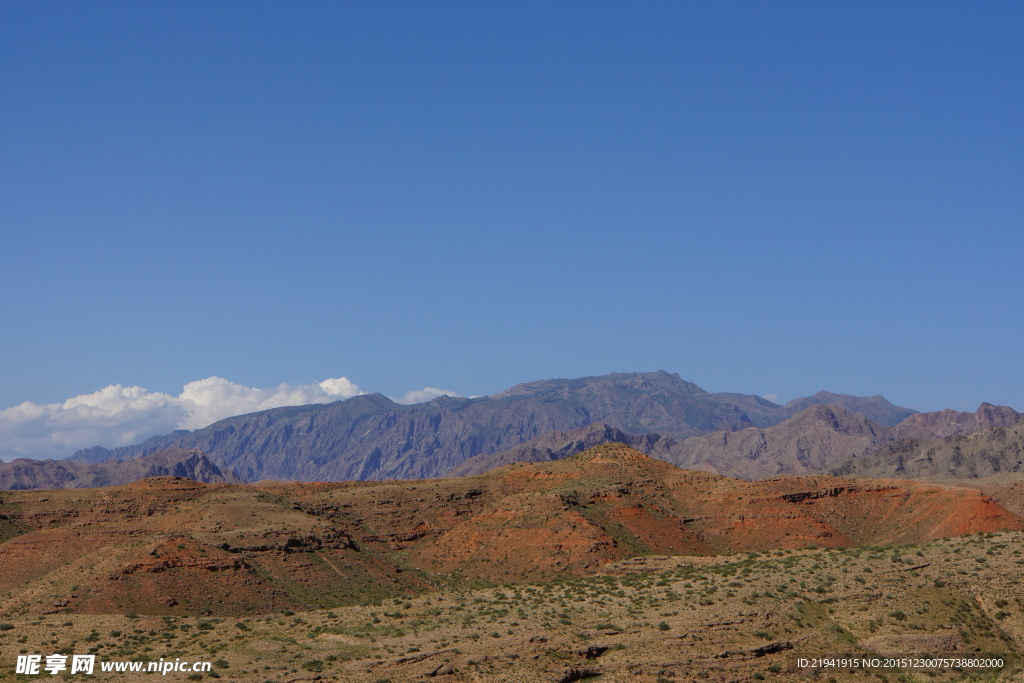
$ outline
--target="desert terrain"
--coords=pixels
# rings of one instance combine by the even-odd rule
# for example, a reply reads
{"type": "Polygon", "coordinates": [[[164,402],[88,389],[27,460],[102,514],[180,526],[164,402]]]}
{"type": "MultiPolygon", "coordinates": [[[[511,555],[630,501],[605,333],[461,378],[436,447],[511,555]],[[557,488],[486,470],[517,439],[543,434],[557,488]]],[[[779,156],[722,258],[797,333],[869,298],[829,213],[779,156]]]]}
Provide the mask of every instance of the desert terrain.
{"type": "MultiPolygon", "coordinates": [[[[786,477],[754,482],[677,468],[620,444],[605,444],[559,461],[504,466],[474,477],[376,482],[203,484],[179,477],[152,478],[112,488],[4,492],[0,500],[0,656],[7,663],[27,654],[95,654],[99,661],[204,660],[212,663],[210,672],[168,675],[191,680],[393,682],[432,679],[456,681],[729,681],[830,679],[942,680],[1019,680],[1018,661],[1024,642],[1024,607],[1019,589],[1024,563],[1018,487],[993,484],[986,488],[822,476],[786,477]],[[815,670],[799,661],[827,657],[927,656],[1002,657],[997,669],[853,667],[815,670]]],[[[96,680],[116,680],[130,674],[96,671],[96,680]]]]}

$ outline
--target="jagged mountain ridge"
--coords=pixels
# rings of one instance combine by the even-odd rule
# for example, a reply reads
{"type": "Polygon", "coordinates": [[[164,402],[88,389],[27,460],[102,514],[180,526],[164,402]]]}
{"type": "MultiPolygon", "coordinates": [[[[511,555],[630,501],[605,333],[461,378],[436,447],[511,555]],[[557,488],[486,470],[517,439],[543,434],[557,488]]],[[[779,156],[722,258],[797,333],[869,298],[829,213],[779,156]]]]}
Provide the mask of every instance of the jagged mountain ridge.
{"type": "Polygon", "coordinates": [[[917,411],[893,405],[882,396],[858,397],[820,391],[812,396],[795,399],[786,403],[773,416],[773,424],[777,424],[815,405],[838,405],[853,413],[858,413],[874,423],[886,427],[895,426],[917,413],[917,411]]]}
{"type": "Polygon", "coordinates": [[[995,406],[984,401],[974,413],[948,410],[915,414],[894,427],[892,433],[893,439],[938,439],[967,434],[990,427],[1006,427],[1016,424],[1024,415],[1007,406],[995,406]]]}
{"type": "Polygon", "coordinates": [[[853,475],[868,477],[902,477],[918,479],[961,480],[990,477],[994,475],[1024,472],[1024,420],[1009,426],[998,425],[981,429],[965,435],[960,434],[939,439],[906,439],[887,445],[865,457],[847,460],[829,469],[830,473],[844,476],[853,475]]]}
{"type": "Polygon", "coordinates": [[[630,434],[603,422],[597,422],[578,429],[563,431],[556,430],[506,450],[495,453],[474,456],[448,472],[445,476],[471,476],[481,474],[496,468],[516,463],[543,463],[570,457],[601,444],[614,443],[625,444],[653,458],[666,460],[672,446],[677,443],[675,439],[657,434],[630,434]]]}
{"type": "MultiPolygon", "coordinates": [[[[600,422],[577,430],[553,432],[502,452],[475,456],[450,472],[450,476],[467,476],[514,462],[543,462],[569,456],[600,443],[617,442],[627,444],[651,456],[688,469],[696,469],[753,480],[785,475],[798,475],[826,472],[881,477],[935,477],[939,475],[920,467],[886,466],[889,461],[922,448],[920,440],[907,439],[903,435],[927,433],[931,430],[938,435],[953,433],[946,439],[954,442],[978,430],[1002,438],[1003,432],[984,430],[1010,428],[1021,416],[1012,409],[983,403],[975,413],[948,411],[913,415],[892,428],[876,424],[862,415],[836,405],[812,405],[781,423],[767,428],[751,428],[735,431],[718,431],[682,440],[655,434],[631,434],[600,422]]],[[[1013,471],[1021,447],[1010,444],[1004,447],[1001,457],[1006,463],[972,468],[942,469],[945,478],[971,478],[998,472],[1013,471]]],[[[983,447],[979,447],[982,459],[988,462],[993,458],[983,447]]],[[[980,441],[991,440],[992,436],[979,436],[980,441]]]]}
{"type": "Polygon", "coordinates": [[[715,395],[734,403],[746,413],[754,426],[763,428],[778,424],[815,405],[838,405],[854,413],[859,413],[876,424],[887,427],[895,426],[918,413],[914,410],[894,405],[880,395],[861,397],[822,391],[811,396],[794,399],[781,406],[775,404],[759,396],[747,396],[742,394],[722,393],[715,395]]]}
{"type": "Polygon", "coordinates": [[[680,467],[697,468],[746,479],[766,479],[774,476],[819,473],[833,463],[873,451],[890,440],[888,429],[869,420],[861,414],[837,405],[812,405],[779,424],[765,428],[752,428],[731,432],[720,431],[684,440],[671,449],[666,459],[680,467]]]}
{"type": "MultiPolygon", "coordinates": [[[[672,374],[661,371],[646,373],[621,373],[575,379],[546,380],[518,385],[493,396],[474,399],[443,397],[418,405],[399,405],[380,395],[364,395],[336,403],[274,409],[226,419],[203,429],[155,437],[137,445],[115,449],[96,448],[78,452],[72,457],[92,463],[114,457],[125,460],[172,447],[199,449],[246,480],[358,480],[396,478],[424,478],[440,476],[473,456],[501,451],[555,430],[572,430],[600,420],[629,432],[652,432],[678,439],[718,430],[731,431],[755,425],[746,411],[755,409],[760,422],[772,411],[785,409],[761,398],[731,394],[712,394],[672,374]]],[[[836,395],[840,401],[859,402],[861,398],[836,395]]],[[[893,410],[908,411],[887,403],[893,410]]]]}
{"type": "MultiPolygon", "coordinates": [[[[1022,416],[1011,408],[983,403],[974,413],[950,411],[912,415],[893,427],[879,425],[863,415],[839,405],[812,405],[779,424],[764,429],[752,428],[731,432],[721,431],[686,439],[668,448],[667,456],[657,455],[680,467],[701,469],[746,479],[763,479],[777,476],[825,473],[862,474],[857,465],[865,456],[874,455],[884,462],[890,449],[905,453],[915,449],[906,435],[948,435],[952,439],[988,428],[1002,428],[1016,423],[1022,416]]],[[[878,466],[874,469],[863,469],[863,476],[912,478],[929,475],[923,469],[909,470],[878,466]]],[[[975,470],[961,469],[961,479],[985,476],[994,472],[982,468],[975,470]]]]}
{"type": "Polygon", "coordinates": [[[125,462],[113,459],[98,463],[87,463],[71,460],[32,460],[23,458],[0,464],[0,489],[13,490],[90,488],[128,484],[148,477],[171,476],[182,477],[205,483],[241,483],[240,479],[230,471],[219,467],[200,451],[185,449],[167,449],[125,462]]]}
{"type": "Polygon", "coordinates": [[[755,427],[733,431],[718,431],[681,440],[655,434],[638,435],[624,432],[604,423],[596,423],[577,430],[553,432],[502,452],[475,456],[450,472],[453,477],[479,473],[514,462],[543,462],[573,455],[599,443],[616,442],[626,444],[650,456],[686,469],[699,470],[750,480],[766,479],[774,476],[817,473],[827,466],[876,449],[889,441],[888,430],[858,414],[836,405],[813,405],[780,424],[762,429],[755,427]]]}

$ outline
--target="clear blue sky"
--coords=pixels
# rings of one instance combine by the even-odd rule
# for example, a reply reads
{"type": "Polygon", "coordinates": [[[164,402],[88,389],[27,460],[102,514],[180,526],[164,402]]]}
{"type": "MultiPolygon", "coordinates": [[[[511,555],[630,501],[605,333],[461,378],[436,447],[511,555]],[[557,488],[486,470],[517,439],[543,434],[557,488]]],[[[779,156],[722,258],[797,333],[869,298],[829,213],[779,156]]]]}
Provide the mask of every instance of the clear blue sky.
{"type": "Polygon", "coordinates": [[[533,379],[666,369],[710,390],[800,396],[820,390],[885,396],[915,408],[974,407],[982,400],[1024,408],[1021,299],[1024,295],[1024,4],[1017,2],[246,2],[4,2],[0,7],[0,352],[0,409],[26,401],[50,403],[117,383],[177,394],[184,383],[216,375],[254,388],[346,376],[365,390],[397,395],[425,385],[484,395],[533,379]]]}

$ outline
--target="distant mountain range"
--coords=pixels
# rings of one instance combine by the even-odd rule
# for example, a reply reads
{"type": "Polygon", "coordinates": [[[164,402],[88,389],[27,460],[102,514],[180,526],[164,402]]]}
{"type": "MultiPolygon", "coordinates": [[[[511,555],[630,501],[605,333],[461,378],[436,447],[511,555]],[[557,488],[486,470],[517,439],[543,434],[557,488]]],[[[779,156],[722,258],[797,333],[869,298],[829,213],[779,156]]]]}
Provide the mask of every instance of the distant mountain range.
{"type": "Polygon", "coordinates": [[[207,456],[196,450],[180,449],[169,449],[125,462],[113,460],[93,464],[69,460],[42,460],[20,459],[0,464],[0,490],[91,488],[127,484],[149,477],[172,476],[183,477],[208,483],[241,483],[240,479],[231,472],[218,467],[207,456]]]}
{"type": "MultiPolygon", "coordinates": [[[[810,406],[781,423],[764,429],[753,428],[730,432],[719,431],[688,439],[673,447],[665,459],[681,467],[697,468],[746,479],[763,479],[776,476],[831,472],[850,459],[859,459],[892,444],[902,443],[911,438],[953,437],[988,427],[1014,425],[1022,416],[1012,409],[984,404],[974,413],[947,410],[939,413],[915,414],[891,427],[874,422],[860,413],[836,404],[810,406]]],[[[914,477],[915,474],[890,472],[884,476],[914,477]]],[[[883,476],[881,473],[870,474],[866,476],[883,476]]]]}
{"type": "Polygon", "coordinates": [[[839,405],[812,405],[779,424],[764,429],[755,427],[734,431],[718,431],[682,440],[656,434],[630,434],[605,423],[597,423],[575,430],[553,432],[501,452],[477,455],[450,471],[449,476],[473,475],[515,462],[542,462],[568,457],[601,443],[618,442],[683,468],[702,470],[750,480],[781,476],[825,473],[877,477],[968,479],[1023,470],[1024,424],[1019,422],[1022,416],[1011,408],[984,404],[974,413],[947,411],[913,415],[893,427],[882,426],[839,405]],[[920,435],[942,436],[940,440],[927,440],[920,435]]]}
{"type": "Polygon", "coordinates": [[[859,397],[824,392],[778,405],[758,396],[730,393],[710,393],[672,373],[651,372],[541,381],[518,385],[493,396],[473,399],[441,397],[419,405],[399,405],[380,395],[366,395],[335,403],[281,408],[229,418],[197,431],[179,431],[124,448],[80,450],[71,460],[0,463],[0,488],[75,488],[121,484],[151,476],[182,476],[209,483],[268,480],[331,481],[427,478],[476,474],[514,462],[544,462],[574,455],[596,445],[617,441],[677,466],[752,480],[784,475],[824,473],[913,478],[967,478],[1020,471],[1021,438],[1014,427],[1022,416],[1011,408],[984,404],[974,413],[947,410],[923,414],[891,404],[881,396],[859,397]]]}
{"type": "Polygon", "coordinates": [[[871,477],[893,477],[940,480],[960,480],[990,477],[994,475],[1024,473],[1024,420],[1008,426],[992,426],[964,435],[954,435],[939,439],[909,438],[887,445],[864,457],[848,460],[830,469],[832,474],[871,477]]]}
{"type": "Polygon", "coordinates": [[[895,426],[918,412],[914,410],[893,405],[882,396],[860,397],[821,391],[811,396],[794,399],[781,406],[776,406],[762,397],[725,393],[716,395],[727,400],[731,399],[746,412],[753,426],[760,427],[768,427],[778,424],[815,405],[833,405],[840,406],[851,412],[860,414],[878,425],[887,426],[895,426]]]}
{"type": "Polygon", "coordinates": [[[517,463],[543,463],[567,458],[599,445],[610,443],[625,444],[653,458],[668,460],[673,447],[679,443],[676,439],[655,434],[630,434],[603,422],[596,422],[581,428],[565,431],[556,430],[537,438],[499,452],[474,456],[448,472],[445,476],[453,477],[474,476],[496,468],[517,463]]]}
{"type": "Polygon", "coordinates": [[[172,448],[194,449],[207,453],[211,460],[249,482],[264,479],[324,481],[438,477],[475,456],[502,451],[556,430],[573,430],[600,421],[633,434],[654,433],[677,441],[711,432],[724,433],[779,424],[804,408],[825,402],[869,415],[882,426],[896,425],[916,411],[891,404],[882,397],[855,397],[824,392],[780,406],[758,396],[728,393],[710,393],[676,375],[661,371],[648,373],[622,373],[576,379],[545,380],[518,385],[495,395],[476,399],[441,397],[419,405],[399,405],[380,395],[365,395],[332,404],[280,408],[229,418],[199,430],[154,437],[138,445],[115,449],[93,448],[74,454],[73,459],[94,463],[112,459],[129,460],[172,448]]]}

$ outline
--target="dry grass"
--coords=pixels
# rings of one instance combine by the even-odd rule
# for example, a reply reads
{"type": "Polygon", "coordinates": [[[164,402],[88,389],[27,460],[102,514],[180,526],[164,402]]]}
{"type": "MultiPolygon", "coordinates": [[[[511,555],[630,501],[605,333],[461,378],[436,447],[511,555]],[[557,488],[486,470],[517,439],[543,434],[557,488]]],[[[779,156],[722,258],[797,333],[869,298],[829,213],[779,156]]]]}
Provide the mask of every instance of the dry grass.
{"type": "MultiPolygon", "coordinates": [[[[977,674],[974,680],[1024,680],[1018,665],[1024,652],[1024,533],[1006,532],[950,539],[913,546],[769,551],[724,557],[642,557],[616,563],[586,577],[474,590],[457,586],[417,597],[380,600],[373,604],[308,612],[225,618],[71,615],[0,617],[0,653],[0,677],[14,679],[13,664],[18,653],[93,652],[102,660],[178,658],[216,662],[212,677],[225,681],[282,681],[313,680],[394,683],[424,679],[445,665],[454,672],[432,677],[441,681],[547,682],[560,680],[572,669],[603,673],[597,681],[772,681],[816,680],[971,681],[968,672],[881,669],[814,672],[796,669],[797,658],[822,656],[994,654],[1008,661],[1002,670],[977,674]],[[757,649],[774,642],[780,651],[757,656],[757,649]],[[601,655],[588,659],[584,653],[592,645],[601,655]]],[[[96,674],[92,680],[126,680],[126,674],[96,674]]]]}

